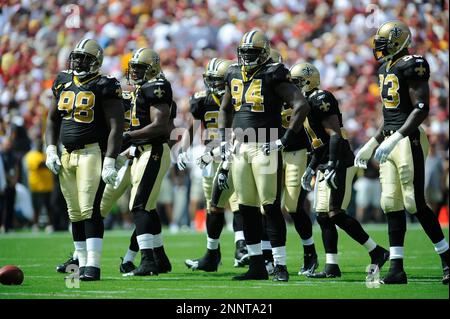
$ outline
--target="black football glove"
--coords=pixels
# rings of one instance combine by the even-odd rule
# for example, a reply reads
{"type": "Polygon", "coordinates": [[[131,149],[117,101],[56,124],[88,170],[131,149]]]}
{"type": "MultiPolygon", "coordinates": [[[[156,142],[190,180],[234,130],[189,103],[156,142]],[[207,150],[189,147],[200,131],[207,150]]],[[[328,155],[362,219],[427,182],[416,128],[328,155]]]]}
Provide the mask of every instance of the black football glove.
{"type": "Polygon", "coordinates": [[[332,190],[337,190],[338,187],[337,180],[336,164],[333,162],[328,162],[327,168],[326,169],[324,173],[324,178],[329,188],[334,189],[332,190]]]}

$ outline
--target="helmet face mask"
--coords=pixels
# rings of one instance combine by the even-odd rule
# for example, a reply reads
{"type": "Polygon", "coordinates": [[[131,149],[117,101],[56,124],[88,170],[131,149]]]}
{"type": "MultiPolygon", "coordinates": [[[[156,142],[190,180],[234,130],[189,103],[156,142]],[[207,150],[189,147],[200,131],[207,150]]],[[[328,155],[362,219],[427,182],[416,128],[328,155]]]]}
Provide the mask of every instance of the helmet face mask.
{"type": "Polygon", "coordinates": [[[254,30],[246,33],[242,38],[240,43],[237,49],[238,64],[242,66],[245,71],[249,71],[253,70],[264,63],[269,60],[270,56],[270,44],[267,38],[262,32],[254,30]]]}
{"type": "Polygon", "coordinates": [[[216,76],[208,74],[204,74],[203,77],[205,86],[207,87],[210,92],[216,94],[220,95],[224,93],[225,89],[225,82],[223,78],[219,76],[216,76]]]}
{"type": "Polygon", "coordinates": [[[140,84],[145,81],[147,70],[148,72],[149,66],[144,64],[133,62],[130,61],[128,67],[127,74],[127,78],[129,82],[129,83],[136,84],[140,84]]]}
{"type": "Polygon", "coordinates": [[[76,46],[74,50],[70,53],[69,58],[69,68],[75,75],[80,77],[84,77],[88,75],[98,73],[102,63],[103,59],[103,51],[98,44],[98,43],[93,40],[87,39],[82,39],[76,46]]]}

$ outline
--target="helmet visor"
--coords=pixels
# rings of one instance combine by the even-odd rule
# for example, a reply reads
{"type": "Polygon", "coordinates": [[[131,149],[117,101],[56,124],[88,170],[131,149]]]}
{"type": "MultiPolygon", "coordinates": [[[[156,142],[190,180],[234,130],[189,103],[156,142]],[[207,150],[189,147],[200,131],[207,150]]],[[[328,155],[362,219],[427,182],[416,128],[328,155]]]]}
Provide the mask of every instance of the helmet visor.
{"type": "Polygon", "coordinates": [[[388,39],[381,37],[374,37],[373,42],[373,53],[376,60],[379,61],[385,57],[389,55],[389,52],[388,54],[387,49],[388,39]]]}

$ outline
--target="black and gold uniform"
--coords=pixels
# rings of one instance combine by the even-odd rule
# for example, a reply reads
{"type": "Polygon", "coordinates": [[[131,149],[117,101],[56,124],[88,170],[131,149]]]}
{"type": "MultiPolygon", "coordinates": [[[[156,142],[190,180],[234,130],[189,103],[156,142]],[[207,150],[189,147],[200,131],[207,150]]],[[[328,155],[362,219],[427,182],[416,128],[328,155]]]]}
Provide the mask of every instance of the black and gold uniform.
{"type": "MultiPolygon", "coordinates": [[[[136,153],[131,170],[132,182],[132,186],[130,202],[130,210],[141,209],[141,210],[150,211],[156,209],[156,202],[161,184],[163,178],[170,166],[170,150],[167,144],[169,136],[164,135],[150,139],[132,140],[132,146],[136,147],[136,153]]],[[[166,104],[169,108],[172,104],[172,91],[170,83],[164,77],[157,77],[137,87],[132,106],[130,131],[140,129],[150,124],[152,121],[150,114],[150,106],[160,104],[166,104]]]]}
{"type": "Polygon", "coordinates": [[[239,204],[258,207],[273,203],[280,196],[279,191],[281,181],[282,167],[280,152],[274,152],[267,156],[259,150],[260,143],[277,140],[281,135],[282,123],[281,114],[283,102],[282,98],[278,96],[275,87],[282,82],[289,81],[289,71],[280,63],[274,63],[268,62],[263,64],[249,77],[242,71],[240,66],[236,64],[230,66],[227,73],[226,80],[232,96],[232,105],[234,109],[233,129],[238,146],[233,161],[232,174],[235,181],[239,180],[239,187],[235,182],[235,187],[239,204]]]}
{"type": "Polygon", "coordinates": [[[271,140],[278,139],[281,135],[282,124],[281,115],[283,100],[277,94],[274,87],[283,82],[289,81],[289,71],[282,63],[273,63],[270,61],[260,66],[249,78],[238,64],[234,64],[229,67],[226,77],[227,85],[229,86],[232,97],[232,102],[235,112],[233,120],[233,128],[236,135],[236,140],[244,142],[257,142],[262,143],[271,140]],[[259,133],[254,140],[249,136],[245,137],[238,132],[247,130],[246,129],[259,130],[259,133]],[[274,136],[270,136],[270,129],[276,129],[274,136]]]}
{"type": "Polygon", "coordinates": [[[62,119],[60,133],[60,139],[63,145],[61,160],[62,169],[59,175],[61,188],[67,203],[69,215],[72,222],[78,221],[91,217],[93,209],[100,207],[100,199],[104,188],[99,186],[101,184],[102,154],[106,149],[108,131],[103,110],[108,105],[104,102],[110,99],[122,99],[122,94],[120,84],[115,78],[101,75],[97,73],[81,81],[71,71],[64,71],[59,73],[53,85],[52,90],[57,102],[57,110],[62,119]],[[92,156],[83,156],[88,154],[92,156]]]}
{"type": "MultiPolygon", "coordinates": [[[[416,213],[419,207],[425,207],[424,188],[424,165],[429,146],[427,136],[423,129],[420,127],[408,136],[402,139],[392,151],[385,162],[380,164],[380,179],[382,186],[381,207],[386,212],[393,212],[405,209],[410,213],[416,213]]],[[[414,106],[410,98],[408,81],[428,81],[430,74],[429,65],[424,57],[415,55],[406,55],[395,61],[389,61],[382,64],[378,71],[379,83],[383,107],[384,124],[383,134],[386,139],[400,128],[414,109],[419,108],[428,111],[428,105],[422,102],[414,106]]]]}
{"type": "Polygon", "coordinates": [[[220,103],[220,97],[216,95],[205,90],[197,92],[191,96],[189,100],[190,110],[191,113],[196,120],[200,120],[203,126],[206,130],[205,145],[208,145],[212,140],[217,139],[218,135],[218,122],[220,103]]]}
{"type": "Polygon", "coordinates": [[[309,165],[314,171],[317,167],[319,170],[316,181],[315,194],[315,211],[318,213],[325,213],[336,210],[346,210],[351,197],[352,183],[356,170],[353,166],[354,160],[354,155],[347,139],[342,120],[342,115],[339,109],[337,101],[331,92],[324,90],[316,89],[305,94],[311,109],[305,121],[304,126],[310,140],[313,155],[309,165]],[[328,186],[323,174],[330,159],[329,148],[330,140],[330,136],[326,131],[322,123],[323,120],[335,114],[338,118],[343,139],[337,159],[336,166],[338,183],[339,187],[336,189],[332,189],[328,186]]]}

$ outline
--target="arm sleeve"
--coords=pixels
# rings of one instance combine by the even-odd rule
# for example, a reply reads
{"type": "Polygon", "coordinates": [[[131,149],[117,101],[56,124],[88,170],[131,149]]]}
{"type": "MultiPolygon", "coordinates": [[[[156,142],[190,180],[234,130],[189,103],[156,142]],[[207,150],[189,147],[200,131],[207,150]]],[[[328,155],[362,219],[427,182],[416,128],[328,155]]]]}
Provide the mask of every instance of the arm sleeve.
{"type": "Polygon", "coordinates": [[[197,92],[193,95],[190,98],[189,103],[190,107],[190,111],[194,118],[200,121],[202,117],[201,112],[203,102],[206,96],[205,92],[201,91],[203,92],[197,92]]]}

